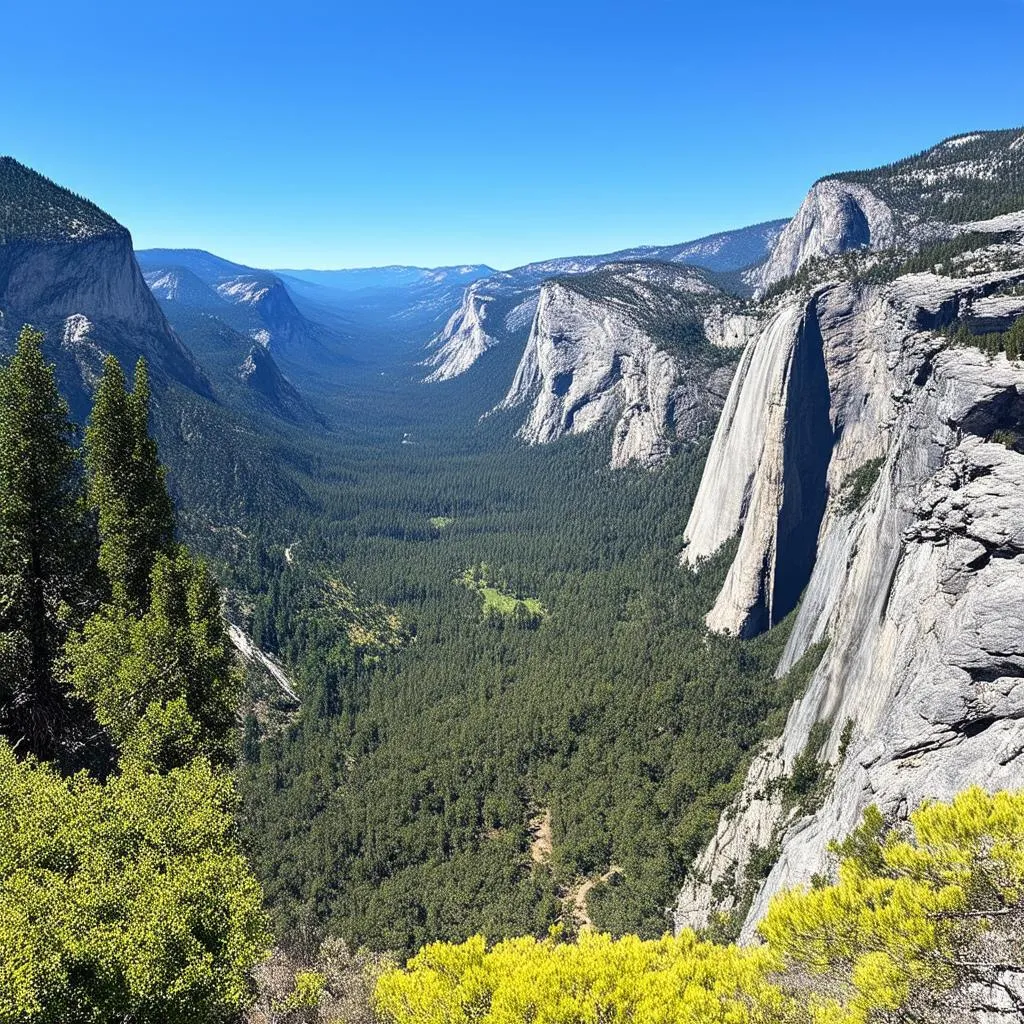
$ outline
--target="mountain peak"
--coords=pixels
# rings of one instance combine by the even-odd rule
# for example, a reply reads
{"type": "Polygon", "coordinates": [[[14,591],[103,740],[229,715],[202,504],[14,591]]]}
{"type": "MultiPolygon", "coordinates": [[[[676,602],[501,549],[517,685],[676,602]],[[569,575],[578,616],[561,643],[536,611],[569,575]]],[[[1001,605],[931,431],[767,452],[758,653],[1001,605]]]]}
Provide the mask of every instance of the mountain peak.
{"type": "Polygon", "coordinates": [[[61,186],[9,156],[0,156],[0,245],[22,241],[37,242],[77,241],[126,231],[117,221],[87,199],[61,186]]]}

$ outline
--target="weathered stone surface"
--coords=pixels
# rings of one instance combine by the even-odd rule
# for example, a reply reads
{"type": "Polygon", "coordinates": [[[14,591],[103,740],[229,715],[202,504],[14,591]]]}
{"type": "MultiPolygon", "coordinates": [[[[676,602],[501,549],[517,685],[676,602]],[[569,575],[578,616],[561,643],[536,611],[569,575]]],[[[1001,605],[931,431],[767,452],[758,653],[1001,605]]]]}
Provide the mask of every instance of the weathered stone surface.
{"type": "Polygon", "coordinates": [[[763,751],[678,900],[676,926],[702,926],[713,911],[733,908],[723,880],[742,879],[752,849],[780,840],[781,857],[753,899],[741,936],[750,941],[772,894],[829,869],[828,842],[853,828],[870,802],[897,819],[927,798],[946,799],[974,782],[992,789],[1024,786],[1024,455],[996,440],[1024,432],[1024,365],[967,348],[952,348],[934,329],[994,305],[993,293],[1023,277],[1018,270],[958,280],[917,273],[883,286],[827,285],[799,303],[788,301],[747,349],[726,407],[687,533],[687,559],[710,552],[732,532],[741,531],[739,553],[709,623],[738,632],[751,631],[783,543],[778,516],[780,490],[800,451],[786,452],[789,423],[781,409],[804,410],[803,398],[791,400],[793,356],[812,310],[817,318],[828,386],[830,443],[824,508],[814,529],[816,557],[779,672],[785,672],[815,641],[828,637],[830,644],[804,695],[792,708],[783,735],[763,751]],[[838,763],[840,736],[850,722],[850,742],[823,805],[812,815],[787,819],[780,800],[764,796],[805,748],[813,725],[823,720],[832,726],[820,757],[838,763]],[[882,464],[860,508],[845,503],[850,474],[876,457],[882,464]],[[772,353],[778,369],[773,388],[747,379],[750,365],[772,353]],[[715,532],[712,515],[717,508],[727,522],[715,532]]]}
{"type": "Polygon", "coordinates": [[[433,368],[425,379],[428,383],[452,379],[467,371],[484,352],[499,342],[498,332],[491,329],[488,321],[489,307],[493,299],[486,280],[474,284],[467,288],[461,305],[451,316],[442,331],[433,341],[434,349],[423,364],[433,368]]]}
{"type": "Polygon", "coordinates": [[[767,262],[754,273],[754,281],[763,289],[794,274],[812,257],[834,255],[862,247],[881,249],[892,245],[897,241],[892,210],[865,185],[825,178],[811,189],[796,215],[781,233],[767,262]]]}
{"type": "MultiPolygon", "coordinates": [[[[543,282],[554,278],[587,273],[608,264],[643,261],[703,267],[713,271],[736,271],[764,260],[775,243],[786,221],[771,221],[670,246],[642,246],[607,254],[550,259],[521,266],[477,281],[464,291],[460,308],[454,311],[442,330],[428,344],[432,351],[423,363],[432,369],[425,380],[433,382],[451,379],[467,371],[486,350],[515,338],[522,341],[518,333],[531,325],[543,282]]],[[[746,324],[732,318],[727,307],[721,307],[714,323],[708,325],[707,335],[714,345],[739,346],[746,340],[746,324]]]]}
{"type": "MultiPolygon", "coordinates": [[[[603,423],[613,423],[611,465],[616,469],[631,463],[651,467],[667,458],[674,439],[692,440],[711,431],[729,386],[733,367],[709,358],[706,341],[673,348],[657,335],[660,326],[692,315],[696,330],[706,320],[700,311],[718,295],[701,274],[685,267],[643,263],[614,265],[601,271],[601,281],[552,280],[543,284],[530,336],[512,386],[499,408],[507,409],[530,403],[529,414],[518,435],[531,444],[544,444],[567,435],[584,433],[603,423]]],[[[726,302],[717,300],[708,317],[716,327],[718,344],[739,344],[747,328],[747,318],[732,315],[726,302]]]]}
{"type": "Polygon", "coordinates": [[[19,241],[0,246],[0,341],[10,346],[23,324],[29,323],[46,332],[49,352],[56,361],[61,384],[75,411],[81,415],[87,409],[91,390],[101,370],[103,356],[113,352],[130,371],[139,355],[146,357],[156,380],[174,380],[207,395],[210,388],[192,356],[168,325],[134,258],[130,234],[118,226],[105,234],[54,241],[19,241]]]}

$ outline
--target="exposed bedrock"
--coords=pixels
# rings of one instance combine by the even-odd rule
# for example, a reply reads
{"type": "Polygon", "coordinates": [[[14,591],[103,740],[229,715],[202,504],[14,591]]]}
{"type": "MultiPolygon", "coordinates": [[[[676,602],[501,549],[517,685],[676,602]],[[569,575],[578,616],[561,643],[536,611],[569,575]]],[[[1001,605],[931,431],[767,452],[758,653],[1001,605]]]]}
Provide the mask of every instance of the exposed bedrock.
{"type": "Polygon", "coordinates": [[[714,911],[738,911],[748,941],[773,894],[829,869],[828,841],[849,832],[870,802],[896,820],[926,798],[946,799],[974,782],[993,789],[1024,786],[1024,443],[1024,366],[968,348],[955,348],[920,324],[949,308],[964,317],[999,285],[1024,276],[1019,271],[958,280],[917,274],[884,286],[830,285],[805,304],[783,306],[748,351],[726,407],[733,419],[719,430],[690,525],[687,557],[715,549],[709,510],[717,506],[732,518],[717,530],[741,529],[740,550],[709,623],[752,632],[765,609],[755,601],[734,597],[774,593],[773,560],[788,544],[774,518],[758,510],[759,495],[774,496],[772,508],[783,509],[790,453],[809,443],[794,430],[791,450],[783,409],[815,421],[818,398],[813,372],[806,402],[795,394],[800,345],[810,339],[810,312],[815,309],[829,400],[830,451],[825,468],[825,502],[814,537],[816,556],[779,671],[785,672],[818,640],[830,641],[804,695],[793,705],[783,734],[757,754],[741,792],[696,865],[676,904],[676,926],[703,926],[714,911]],[[782,781],[808,746],[816,722],[828,726],[817,758],[834,764],[834,775],[816,810],[784,806],[782,781]],[[749,907],[736,904],[753,851],[777,845],[781,855],[765,881],[748,879],[749,907]],[[721,454],[735,444],[733,433],[759,442],[739,481],[729,478],[721,454]],[[792,370],[767,389],[749,373],[758,359],[792,370]],[[756,386],[766,401],[748,404],[744,391],[756,386]],[[741,422],[739,412],[759,409],[760,422],[741,422]],[[859,477],[862,487],[854,501],[850,483],[859,477]]]}
{"type": "Polygon", "coordinates": [[[752,283],[763,289],[794,274],[810,259],[821,256],[829,256],[860,248],[887,248],[897,241],[893,215],[888,205],[864,185],[827,178],[813,186],[796,215],[782,231],[767,261],[752,273],[752,283]]]}
{"type": "Polygon", "coordinates": [[[176,380],[201,393],[209,394],[209,386],[191,355],[170,328],[136,264],[128,231],[117,227],[103,234],[56,241],[19,241],[0,246],[0,338],[10,345],[23,323],[30,323],[46,332],[48,351],[57,362],[61,383],[75,411],[81,414],[88,406],[89,396],[106,354],[113,352],[130,371],[140,354],[146,357],[157,380],[176,380]]]}
{"type": "Polygon", "coordinates": [[[545,444],[567,435],[582,434],[602,424],[612,424],[611,466],[617,469],[631,463],[651,467],[668,457],[673,440],[691,441],[710,432],[724,400],[733,370],[731,362],[722,366],[717,347],[736,347],[748,328],[748,318],[728,315],[718,303],[705,319],[696,312],[697,303],[707,304],[716,293],[691,269],[638,264],[608,270],[612,288],[624,280],[630,285],[629,301],[594,289],[585,292],[573,280],[552,280],[543,284],[527,345],[511,387],[499,408],[507,409],[529,404],[529,413],[518,435],[530,444],[545,444]],[[663,324],[691,315],[700,340],[671,349],[658,334],[663,324]],[[706,320],[714,329],[712,344],[708,344],[706,320]]]}
{"type": "Polygon", "coordinates": [[[817,534],[827,497],[827,472],[833,446],[829,386],[816,301],[784,308],[747,352],[736,375],[687,532],[686,559],[692,563],[712,553],[744,523],[739,549],[708,624],[713,628],[751,636],[773,626],[793,609],[811,574],[815,559],[817,534]]]}

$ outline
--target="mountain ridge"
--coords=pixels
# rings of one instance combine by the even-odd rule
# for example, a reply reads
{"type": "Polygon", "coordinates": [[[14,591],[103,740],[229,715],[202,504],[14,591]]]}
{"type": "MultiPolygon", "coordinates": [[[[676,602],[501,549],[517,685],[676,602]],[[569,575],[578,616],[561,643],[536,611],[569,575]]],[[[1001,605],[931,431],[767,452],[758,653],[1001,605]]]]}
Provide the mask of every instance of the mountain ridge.
{"type": "Polygon", "coordinates": [[[60,380],[76,413],[83,415],[106,353],[114,353],[129,373],[140,356],[146,357],[157,385],[175,381],[208,398],[213,391],[188,349],[171,328],[145,283],[133,253],[129,231],[96,206],[10,158],[0,161],[0,340],[9,348],[24,322],[44,330],[47,350],[57,363],[60,380]]]}
{"type": "Polygon", "coordinates": [[[465,290],[460,308],[453,312],[444,328],[427,343],[430,351],[423,364],[430,370],[425,379],[430,384],[452,379],[468,370],[485,352],[504,341],[525,341],[524,329],[529,326],[542,282],[548,278],[568,274],[587,273],[606,263],[633,260],[647,260],[686,263],[718,271],[739,271],[765,258],[787,221],[776,220],[709,235],[692,241],[663,246],[642,246],[597,256],[569,257],[536,262],[477,281],[465,290]]]}

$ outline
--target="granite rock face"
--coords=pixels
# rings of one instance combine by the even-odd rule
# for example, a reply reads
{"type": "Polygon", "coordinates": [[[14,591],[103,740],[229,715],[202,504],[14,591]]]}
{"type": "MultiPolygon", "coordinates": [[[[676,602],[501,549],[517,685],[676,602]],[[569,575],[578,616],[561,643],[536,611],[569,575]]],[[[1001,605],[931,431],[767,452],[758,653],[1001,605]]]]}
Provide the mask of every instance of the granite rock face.
{"type": "Polygon", "coordinates": [[[669,455],[674,440],[690,441],[709,434],[724,400],[733,369],[731,360],[718,355],[706,335],[706,322],[711,324],[718,347],[735,347],[745,337],[747,318],[730,313],[729,302],[696,270],[664,264],[628,263],[611,265],[592,275],[552,280],[543,284],[528,342],[511,387],[499,408],[508,409],[529,404],[529,414],[518,435],[529,444],[545,444],[567,435],[584,433],[603,423],[613,423],[611,464],[614,469],[632,463],[647,467],[657,466],[669,455]],[[672,332],[686,336],[685,342],[672,344],[672,332]]]}
{"type": "Polygon", "coordinates": [[[921,242],[949,238],[971,230],[991,231],[1020,230],[1022,194],[1018,183],[1024,163],[1024,137],[1017,128],[1001,131],[972,133],[950,138],[921,153],[872,170],[839,173],[820,180],[811,189],[795,217],[783,229],[765,262],[746,271],[744,278],[760,294],[807,267],[810,262],[857,250],[878,251],[897,247],[912,253],[921,242]],[[964,214],[968,209],[977,219],[968,221],[964,214]]]}
{"type": "Polygon", "coordinates": [[[496,318],[490,307],[494,297],[486,280],[469,286],[465,291],[461,305],[451,316],[442,331],[432,341],[433,350],[423,364],[432,368],[425,381],[429,383],[452,379],[467,371],[485,351],[499,343],[499,331],[492,328],[490,321],[496,318]]]}
{"type": "MultiPolygon", "coordinates": [[[[664,246],[642,246],[607,254],[560,258],[532,263],[476,281],[465,290],[461,305],[429,344],[431,351],[424,363],[430,370],[426,382],[449,380],[467,371],[484,353],[498,344],[513,341],[522,342],[537,305],[544,281],[592,272],[601,267],[624,262],[652,261],[698,267],[717,272],[732,272],[762,262],[777,242],[785,221],[771,221],[674,245],[664,246]]],[[[719,324],[707,336],[719,335],[726,345],[743,343],[742,324],[719,324]]]]}
{"type": "Polygon", "coordinates": [[[29,323],[46,333],[48,354],[56,361],[61,385],[75,413],[81,416],[88,409],[90,393],[101,372],[103,358],[109,353],[115,354],[129,373],[140,356],[145,357],[157,382],[175,381],[199,393],[209,395],[209,385],[192,356],[168,325],[134,258],[129,232],[119,227],[100,235],[60,240],[14,240],[0,246],[0,340],[10,347],[23,324],[29,323]]]}
{"type": "MultiPolygon", "coordinates": [[[[829,869],[828,841],[849,833],[871,802],[892,819],[902,818],[925,798],[947,799],[973,783],[993,789],[1024,786],[1024,477],[1024,365],[968,347],[953,347],[937,330],[952,323],[1024,314],[1023,268],[958,278],[915,273],[881,285],[836,282],[782,298],[745,352],[730,392],[686,534],[684,558],[694,563],[739,531],[739,548],[725,586],[707,620],[713,628],[751,636],[776,622],[803,598],[778,671],[782,675],[819,640],[829,643],[803,697],[793,705],[783,735],[759,752],[738,798],[699,860],[676,905],[676,927],[703,925],[718,910],[743,916],[742,938],[749,941],[773,894],[829,869]],[[777,785],[807,746],[816,722],[828,726],[818,757],[835,765],[831,790],[816,811],[785,810],[777,785]],[[778,861],[747,907],[736,902],[752,851],[779,845],[778,861]]],[[[1014,266],[1024,268],[1024,246],[1019,246],[1014,266]]]]}
{"type": "Polygon", "coordinates": [[[796,215],[782,231],[767,261],[754,272],[753,279],[759,287],[766,288],[794,274],[811,258],[834,255],[860,248],[884,249],[895,244],[897,237],[893,214],[888,205],[863,185],[826,178],[811,189],[796,215]]]}

